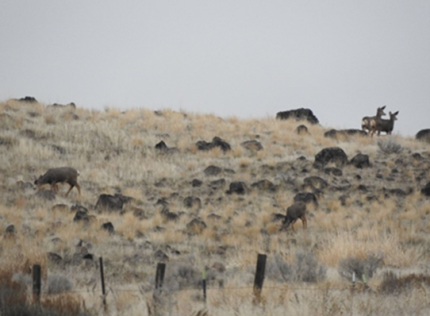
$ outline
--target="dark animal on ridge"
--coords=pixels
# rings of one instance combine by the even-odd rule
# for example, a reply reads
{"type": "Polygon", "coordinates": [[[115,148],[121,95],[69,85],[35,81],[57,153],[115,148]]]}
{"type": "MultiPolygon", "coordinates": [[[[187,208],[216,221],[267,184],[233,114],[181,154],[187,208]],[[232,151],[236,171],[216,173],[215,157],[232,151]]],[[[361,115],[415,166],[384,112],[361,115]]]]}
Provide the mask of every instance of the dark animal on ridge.
{"type": "Polygon", "coordinates": [[[381,132],[386,132],[387,135],[391,135],[392,132],[394,127],[394,122],[395,120],[396,122],[399,111],[398,111],[394,113],[389,112],[390,118],[391,119],[385,120],[386,119],[376,118],[371,120],[371,130],[372,130],[370,134],[372,137],[377,131],[379,136],[381,132]]]}
{"type": "Polygon", "coordinates": [[[362,130],[366,130],[369,132],[371,132],[371,120],[378,118],[380,118],[386,114],[384,111],[384,110],[386,106],[385,105],[382,107],[378,107],[377,110],[376,116],[370,117],[367,116],[362,118],[362,130]]]}

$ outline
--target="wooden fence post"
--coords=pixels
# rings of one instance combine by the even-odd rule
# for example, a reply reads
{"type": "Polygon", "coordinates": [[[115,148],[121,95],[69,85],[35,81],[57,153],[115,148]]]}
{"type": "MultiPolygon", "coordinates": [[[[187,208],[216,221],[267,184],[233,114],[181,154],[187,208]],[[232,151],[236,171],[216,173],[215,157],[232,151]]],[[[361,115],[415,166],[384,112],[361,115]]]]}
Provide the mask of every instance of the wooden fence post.
{"type": "Polygon", "coordinates": [[[158,304],[159,302],[159,296],[160,296],[164,280],[165,271],[166,265],[165,263],[158,263],[157,265],[156,272],[155,285],[155,289],[153,293],[153,298],[155,303],[158,304]]]}
{"type": "Polygon", "coordinates": [[[103,261],[102,257],[99,258],[100,268],[101,284],[102,288],[103,304],[105,307],[106,303],[106,298],[105,283],[104,276],[103,261]]]}
{"type": "Polygon", "coordinates": [[[203,297],[205,304],[206,302],[207,297],[206,288],[207,290],[206,285],[206,268],[204,267],[202,271],[202,279],[203,293],[203,297]]]}
{"type": "Polygon", "coordinates": [[[33,265],[32,273],[33,277],[33,290],[32,288],[33,294],[33,301],[35,304],[39,304],[40,303],[41,287],[41,266],[38,264],[34,264],[36,265],[33,265]]]}
{"type": "Polygon", "coordinates": [[[165,270],[166,264],[164,263],[159,263],[157,264],[156,277],[156,281],[155,285],[156,289],[161,289],[162,286],[164,281],[165,270]]]}
{"type": "Polygon", "coordinates": [[[259,303],[261,302],[261,295],[264,279],[265,271],[265,267],[267,256],[262,254],[258,254],[256,270],[255,278],[254,283],[254,302],[259,303]]]}

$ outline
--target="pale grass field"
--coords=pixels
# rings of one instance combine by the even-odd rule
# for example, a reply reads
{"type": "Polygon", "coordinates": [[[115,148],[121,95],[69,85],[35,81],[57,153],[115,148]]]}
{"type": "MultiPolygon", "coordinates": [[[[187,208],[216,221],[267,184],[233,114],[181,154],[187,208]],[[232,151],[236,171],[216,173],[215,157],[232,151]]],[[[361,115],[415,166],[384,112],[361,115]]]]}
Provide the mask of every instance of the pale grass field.
{"type": "Polygon", "coordinates": [[[378,149],[376,137],[327,138],[322,135],[330,128],[307,124],[310,135],[298,135],[294,129],[303,122],[277,120],[273,117],[248,120],[166,110],[156,112],[144,109],[92,111],[79,108],[52,108],[40,103],[27,103],[10,100],[0,103],[0,173],[3,180],[0,185],[0,242],[1,266],[20,272],[35,263],[41,264],[45,277],[50,274],[64,274],[74,283],[73,293],[95,314],[125,315],[191,315],[205,311],[210,315],[425,315],[429,313],[428,287],[413,287],[395,296],[377,293],[385,271],[394,271],[400,276],[412,273],[428,275],[430,271],[429,202],[419,191],[429,180],[429,145],[395,134],[390,138],[404,148],[400,154],[385,154],[378,149]],[[281,223],[273,221],[273,213],[285,214],[306,177],[313,175],[321,176],[330,184],[340,179],[311,168],[315,156],[321,149],[334,146],[342,148],[350,159],[358,153],[368,154],[373,167],[365,170],[345,165],[341,179],[347,179],[353,188],[361,184],[370,188],[367,194],[350,189],[343,205],[338,198],[345,193],[327,189],[318,196],[318,206],[308,205],[308,228],[305,232],[300,221],[295,224],[296,233],[279,231],[281,223]],[[154,310],[152,296],[157,261],[153,255],[159,249],[170,256],[166,269],[182,264],[198,272],[220,261],[226,269],[209,282],[207,304],[203,303],[201,290],[193,286],[175,291],[175,283],[167,283],[162,306],[154,310]],[[259,253],[267,254],[271,267],[275,256],[292,265],[298,252],[310,253],[326,270],[325,279],[315,283],[288,282],[274,271],[265,279],[261,303],[253,302],[252,290],[256,260],[259,253]],[[53,202],[35,196],[36,190],[30,184],[48,168],[70,166],[79,170],[82,196],[74,189],[66,199],[67,185],[60,185],[60,192],[53,202]],[[350,291],[351,283],[338,273],[339,263],[348,258],[364,260],[371,255],[382,256],[382,263],[368,283],[370,291],[350,291]],[[94,207],[99,195],[120,193],[134,199],[125,206],[123,214],[96,211],[94,207]],[[46,255],[50,251],[68,259],[72,257],[81,239],[95,258],[93,262],[58,264],[50,263],[46,255]],[[245,195],[225,194],[231,181],[244,181],[248,186],[265,178],[279,187],[275,192],[252,189],[245,195]],[[51,208],[58,204],[72,206],[78,203],[85,206],[94,217],[88,224],[73,223],[74,212],[51,208]],[[218,148],[200,152],[195,145],[198,140],[211,141],[216,135],[231,145],[232,150],[225,153],[218,148]],[[106,310],[101,306],[98,257],[104,257],[108,293],[106,310]],[[167,198],[169,211],[182,215],[174,222],[165,220],[156,201],[167,198]],[[187,234],[187,224],[194,218],[201,218],[208,226],[198,235],[187,234]],[[414,192],[404,197],[384,196],[383,189],[411,188],[414,192]],[[201,198],[201,208],[186,208],[182,202],[187,195],[201,198]],[[172,154],[160,154],[154,147],[161,140],[179,151],[172,154]],[[265,148],[254,153],[240,145],[246,140],[257,140],[265,148]],[[233,171],[206,177],[203,172],[210,164],[233,171]],[[221,178],[226,179],[226,186],[212,190],[208,183],[221,178]],[[114,235],[104,231],[100,225],[110,221],[116,229],[114,235]],[[377,180],[375,173],[389,179],[395,167],[397,176],[394,181],[377,180]],[[279,173],[291,175],[293,184],[286,184],[280,179],[279,173]],[[420,162],[410,159],[411,153],[419,153],[428,160],[420,162]],[[17,232],[9,237],[5,231],[13,223],[17,232]],[[136,208],[144,212],[145,218],[141,219],[133,215],[136,208]],[[204,182],[200,188],[191,186],[193,178],[204,182]],[[303,163],[296,160],[302,156],[307,158],[303,163]],[[218,280],[223,280],[223,289],[218,286],[218,280]],[[375,198],[367,200],[369,194],[374,194],[375,198]],[[402,166],[397,160],[408,161],[402,166]],[[172,255],[172,248],[180,254],[172,255]],[[416,181],[418,174],[425,176],[416,181]]]}

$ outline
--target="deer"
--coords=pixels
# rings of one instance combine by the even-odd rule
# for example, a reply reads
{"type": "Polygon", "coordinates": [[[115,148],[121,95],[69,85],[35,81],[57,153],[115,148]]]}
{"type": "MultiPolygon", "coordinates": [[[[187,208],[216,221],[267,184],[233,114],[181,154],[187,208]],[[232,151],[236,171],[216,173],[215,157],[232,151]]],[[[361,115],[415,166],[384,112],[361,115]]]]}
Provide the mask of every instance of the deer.
{"type": "Polygon", "coordinates": [[[372,131],[371,131],[370,135],[373,136],[377,131],[379,136],[381,132],[386,132],[387,135],[391,135],[392,132],[394,127],[394,122],[395,120],[396,122],[399,111],[398,111],[394,113],[389,112],[390,119],[387,120],[379,118],[372,119],[370,123],[372,131]]]}
{"type": "Polygon", "coordinates": [[[386,114],[384,111],[384,110],[386,106],[385,105],[382,107],[378,107],[377,110],[376,116],[370,117],[367,116],[362,118],[362,130],[365,131],[371,132],[371,120],[373,119],[380,118],[386,114]]]}
{"type": "Polygon", "coordinates": [[[295,232],[294,225],[294,224],[299,218],[301,220],[303,225],[303,229],[307,229],[306,208],[306,204],[303,202],[297,202],[287,208],[285,218],[282,224],[282,229],[287,229],[291,224],[292,231],[295,232]]]}
{"type": "Polygon", "coordinates": [[[81,196],[81,188],[77,181],[77,177],[79,176],[79,172],[75,169],[70,167],[61,167],[59,168],[52,168],[48,170],[45,174],[40,176],[39,178],[35,180],[34,184],[39,188],[43,185],[50,184],[52,190],[56,193],[58,193],[58,188],[57,183],[67,183],[71,186],[66,194],[66,198],[74,186],[76,187],[79,193],[79,196],[81,196]]]}

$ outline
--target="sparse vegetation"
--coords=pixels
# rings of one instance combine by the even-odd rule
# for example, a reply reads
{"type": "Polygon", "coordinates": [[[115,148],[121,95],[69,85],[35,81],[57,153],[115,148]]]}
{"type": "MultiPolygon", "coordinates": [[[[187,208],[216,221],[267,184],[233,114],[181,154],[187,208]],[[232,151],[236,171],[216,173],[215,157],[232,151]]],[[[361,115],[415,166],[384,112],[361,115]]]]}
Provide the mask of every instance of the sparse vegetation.
{"type": "MultiPolygon", "coordinates": [[[[46,297],[38,304],[32,302],[27,293],[27,283],[31,284],[31,277],[26,278],[22,275],[12,274],[11,271],[5,270],[0,270],[0,314],[6,316],[24,315],[45,316],[90,316],[91,314],[83,309],[78,299],[70,294],[62,294],[54,296],[50,296],[46,297]]],[[[64,278],[54,280],[54,284],[55,290],[58,291],[59,287],[64,287],[64,278]]]]}
{"type": "Polygon", "coordinates": [[[363,259],[357,258],[346,258],[340,262],[338,270],[340,275],[350,281],[354,278],[353,277],[364,282],[370,279],[376,271],[382,264],[383,257],[372,254],[363,259]]]}
{"type": "Polygon", "coordinates": [[[315,124],[307,124],[308,133],[297,134],[296,129],[303,121],[267,118],[248,120],[166,110],[154,111],[142,109],[93,111],[71,106],[49,107],[37,102],[30,103],[10,100],[0,103],[0,219],[0,265],[2,269],[0,292],[0,314],[17,315],[5,310],[5,303],[16,299],[27,314],[38,315],[29,302],[31,283],[30,268],[35,263],[42,265],[44,315],[99,314],[101,303],[97,257],[104,257],[106,281],[108,285],[107,308],[111,315],[152,315],[163,312],[152,305],[156,263],[162,261],[167,262],[163,308],[164,314],[253,315],[353,314],[358,315],[428,315],[430,301],[420,288],[428,287],[430,252],[428,197],[421,191],[429,181],[430,155],[427,143],[397,136],[327,138],[322,135],[330,128],[315,124]],[[75,190],[65,197],[69,185],[58,183],[58,194],[48,189],[35,190],[34,180],[47,169],[68,166],[78,170],[82,196],[75,190]],[[282,218],[299,193],[306,193],[307,229],[281,231],[282,218]],[[257,253],[267,253],[266,280],[262,293],[263,305],[255,305],[251,299],[257,253]],[[315,156],[326,148],[340,148],[343,163],[328,159],[315,166],[315,156]],[[359,282],[365,274],[367,288],[352,295],[349,290],[353,271],[359,282]],[[204,307],[199,288],[203,268],[208,278],[208,300],[204,307]],[[370,163],[359,167],[348,162],[358,153],[367,155],[370,163]],[[110,199],[103,209],[95,206],[102,193],[110,199]],[[200,150],[197,142],[216,142],[213,148],[200,150]],[[161,141],[171,150],[156,150],[155,145],[161,141]],[[254,145],[245,148],[242,144],[249,141],[254,145]]]}

